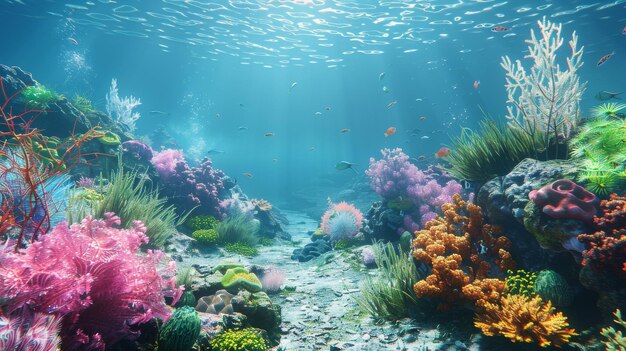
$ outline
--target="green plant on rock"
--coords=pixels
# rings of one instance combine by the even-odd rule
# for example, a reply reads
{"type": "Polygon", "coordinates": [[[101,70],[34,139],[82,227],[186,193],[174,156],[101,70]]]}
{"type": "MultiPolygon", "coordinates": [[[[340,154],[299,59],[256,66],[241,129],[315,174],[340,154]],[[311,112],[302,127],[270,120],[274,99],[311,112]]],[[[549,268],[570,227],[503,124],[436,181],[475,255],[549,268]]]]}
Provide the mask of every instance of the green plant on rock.
{"type": "Polygon", "coordinates": [[[626,181],[626,120],[620,119],[610,119],[606,117],[590,119],[580,128],[578,134],[574,136],[570,142],[570,156],[580,162],[581,170],[576,180],[587,189],[601,196],[606,196],[620,189],[626,181]]]}
{"type": "MultiPolygon", "coordinates": [[[[601,342],[604,344],[606,351],[626,351],[626,337],[623,332],[612,327],[602,328],[601,335],[606,338],[601,342]]],[[[626,322],[622,318],[620,310],[619,309],[614,312],[615,319],[614,322],[622,329],[626,330],[626,322]]]]}
{"type": "Polygon", "coordinates": [[[542,144],[520,129],[504,127],[490,118],[480,122],[480,132],[474,132],[469,129],[464,129],[459,136],[452,138],[452,151],[448,157],[450,165],[448,170],[455,178],[473,181],[485,181],[508,174],[519,162],[528,157],[537,158],[542,144]]]}
{"type": "Polygon", "coordinates": [[[624,117],[624,114],[619,112],[626,108],[626,104],[618,103],[606,103],[595,107],[592,110],[592,116],[597,117],[609,117],[613,118],[624,117]]]}
{"type": "Polygon", "coordinates": [[[269,347],[266,341],[257,329],[248,328],[241,330],[227,330],[220,333],[210,342],[211,350],[214,351],[268,351],[269,347]]]}
{"type": "Polygon", "coordinates": [[[146,177],[140,175],[136,172],[125,172],[124,167],[120,164],[118,171],[111,176],[110,183],[105,189],[101,189],[103,196],[102,200],[96,201],[92,204],[93,213],[96,218],[103,218],[105,213],[112,212],[119,216],[125,229],[130,227],[134,221],[140,220],[147,228],[146,234],[150,239],[150,245],[156,247],[163,246],[168,238],[176,231],[176,227],[184,221],[186,216],[178,217],[173,206],[167,206],[167,200],[159,197],[158,191],[149,189],[146,183],[146,177]]]}
{"type": "Polygon", "coordinates": [[[121,144],[121,139],[119,135],[111,131],[101,131],[101,136],[96,139],[101,143],[101,144],[109,146],[116,146],[121,144]]]}
{"type": "Polygon", "coordinates": [[[221,222],[213,216],[207,215],[200,215],[198,216],[194,216],[189,218],[184,224],[193,230],[203,230],[214,229],[221,222]]]}
{"type": "Polygon", "coordinates": [[[242,267],[237,267],[228,269],[222,278],[221,282],[223,287],[228,290],[233,290],[244,289],[252,293],[261,291],[263,287],[261,282],[255,274],[250,272],[246,269],[242,267]]]}
{"type": "Polygon", "coordinates": [[[191,351],[200,333],[201,327],[201,321],[197,313],[193,307],[185,306],[176,310],[168,321],[164,325],[160,331],[158,339],[158,351],[191,351]]]}
{"type": "Polygon", "coordinates": [[[53,103],[62,98],[62,95],[60,95],[50,89],[46,88],[43,84],[38,83],[34,85],[26,87],[21,93],[21,97],[25,100],[27,105],[31,108],[45,109],[49,108],[49,105],[53,103]]]}
{"type": "Polygon", "coordinates": [[[253,257],[258,255],[259,253],[257,248],[244,243],[238,243],[229,243],[224,246],[224,250],[228,252],[245,256],[253,257]]]}
{"type": "Polygon", "coordinates": [[[93,113],[96,111],[92,104],[92,102],[87,98],[83,96],[77,94],[72,101],[72,105],[84,115],[88,114],[93,113]]]}
{"type": "Polygon", "coordinates": [[[192,290],[192,284],[193,278],[196,272],[193,267],[188,267],[183,269],[178,269],[176,277],[176,287],[184,286],[184,291],[177,303],[175,307],[181,307],[186,306],[195,307],[197,302],[192,290]]]}
{"type": "Polygon", "coordinates": [[[556,272],[551,270],[542,270],[537,276],[533,287],[534,291],[545,301],[551,301],[553,306],[558,307],[567,307],[572,303],[573,295],[570,287],[565,278],[556,272]]]}
{"type": "Polygon", "coordinates": [[[408,317],[410,308],[417,307],[418,303],[413,291],[413,285],[426,276],[425,272],[418,269],[411,254],[407,253],[391,244],[375,243],[372,248],[374,252],[375,260],[379,268],[379,274],[375,277],[368,277],[361,286],[361,293],[356,302],[362,312],[366,313],[379,322],[386,320],[393,321],[408,317]]]}
{"type": "Polygon", "coordinates": [[[533,298],[536,294],[534,288],[537,277],[537,273],[533,272],[528,272],[524,270],[515,270],[517,271],[507,270],[507,276],[505,280],[505,294],[510,295],[522,295],[533,298]]]}
{"type": "Polygon", "coordinates": [[[212,246],[217,244],[218,242],[218,234],[216,229],[206,229],[204,230],[196,230],[192,233],[192,237],[199,243],[203,245],[212,246]]]}
{"type": "Polygon", "coordinates": [[[361,240],[356,238],[346,238],[344,239],[336,240],[334,248],[337,250],[346,250],[353,247],[359,246],[364,244],[365,243],[361,240]]]}
{"type": "Polygon", "coordinates": [[[259,239],[257,235],[259,228],[259,223],[242,215],[229,218],[219,223],[215,228],[218,234],[218,242],[223,245],[231,243],[236,243],[245,244],[249,246],[255,246],[258,242],[259,239]]]}

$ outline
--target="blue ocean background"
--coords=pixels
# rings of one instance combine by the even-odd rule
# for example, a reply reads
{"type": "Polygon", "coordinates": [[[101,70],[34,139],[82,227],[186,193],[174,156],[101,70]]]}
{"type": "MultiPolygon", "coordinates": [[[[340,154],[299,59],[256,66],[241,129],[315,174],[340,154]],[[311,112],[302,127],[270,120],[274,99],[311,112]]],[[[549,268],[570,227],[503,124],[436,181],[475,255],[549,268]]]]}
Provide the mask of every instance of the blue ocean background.
{"type": "MultiPolygon", "coordinates": [[[[324,198],[356,180],[355,172],[335,170],[336,163],[344,160],[354,163],[359,175],[367,168],[369,157],[379,157],[379,149],[401,147],[412,157],[425,156],[430,163],[438,161],[431,156],[464,128],[474,128],[483,117],[481,109],[504,121],[506,98],[504,70],[499,65],[502,55],[521,60],[527,52],[525,41],[542,16],[563,24],[563,35],[567,42],[574,30],[579,36],[579,45],[584,46],[584,65],[578,75],[589,83],[581,105],[584,113],[599,102],[593,97],[598,91],[626,91],[626,1],[431,1],[213,1],[110,1],[4,1],[0,7],[0,29],[3,34],[0,62],[34,72],[38,81],[68,97],[78,93],[92,99],[101,110],[112,79],[117,77],[121,96],[133,95],[142,99],[137,135],[150,136],[157,128],[164,128],[188,155],[199,160],[210,150],[224,151],[210,154],[216,166],[235,178],[250,197],[262,197],[281,205],[297,206],[301,193],[324,198]],[[601,67],[595,66],[599,58],[614,51],[614,56],[601,67]],[[383,133],[391,126],[398,128],[396,134],[386,138],[383,133]],[[509,30],[494,33],[493,26],[504,26],[509,30]],[[478,89],[473,88],[474,81],[481,81],[478,89]]],[[[565,42],[559,56],[564,59],[569,50],[565,42]]]]}

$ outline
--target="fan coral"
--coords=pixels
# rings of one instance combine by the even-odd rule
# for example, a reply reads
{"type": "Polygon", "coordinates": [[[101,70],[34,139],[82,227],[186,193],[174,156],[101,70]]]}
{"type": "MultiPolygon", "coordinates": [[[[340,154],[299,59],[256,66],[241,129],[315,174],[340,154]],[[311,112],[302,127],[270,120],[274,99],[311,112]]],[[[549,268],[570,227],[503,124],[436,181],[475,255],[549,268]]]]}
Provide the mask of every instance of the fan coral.
{"type": "Polygon", "coordinates": [[[359,210],[352,205],[345,202],[340,202],[340,203],[331,205],[331,206],[324,214],[321,220],[321,229],[330,237],[331,241],[336,241],[341,239],[352,238],[362,229],[363,216],[359,210]]]}
{"type": "Polygon", "coordinates": [[[123,339],[136,337],[138,333],[132,326],[148,322],[155,318],[167,320],[171,313],[164,301],[165,296],[172,297],[175,304],[182,291],[175,287],[175,263],[159,251],[149,251],[145,254],[138,255],[140,245],[147,243],[146,229],[141,222],[135,222],[132,229],[117,229],[121,220],[109,212],[102,221],[88,217],[79,224],[68,225],[62,222],[40,240],[18,253],[5,251],[0,253],[0,275],[5,278],[0,282],[0,296],[6,298],[7,312],[12,313],[23,308],[39,313],[63,316],[61,335],[64,350],[93,346],[100,350],[104,350],[104,343],[111,344],[123,339]]]}
{"type": "Polygon", "coordinates": [[[47,351],[55,351],[59,349],[60,341],[58,335],[61,319],[59,316],[54,316],[37,313],[31,313],[27,310],[23,310],[13,316],[4,317],[0,311],[0,350],[15,350],[24,351],[28,350],[47,351]]]}
{"type": "Polygon", "coordinates": [[[596,207],[597,199],[595,195],[584,188],[567,179],[560,179],[537,190],[532,190],[529,194],[529,198],[538,206],[542,208],[543,213],[553,218],[566,219],[564,218],[577,219],[586,222],[591,222],[597,210],[596,207]]]}
{"type": "Polygon", "coordinates": [[[155,154],[152,161],[156,168],[163,186],[162,188],[163,194],[175,200],[177,209],[182,212],[187,212],[198,206],[196,211],[200,214],[209,214],[221,218],[223,210],[220,204],[220,193],[224,191],[224,185],[222,180],[224,176],[223,172],[212,167],[212,162],[208,159],[204,159],[198,167],[190,167],[184,157],[182,151],[178,150],[167,149],[155,154]]]}
{"type": "Polygon", "coordinates": [[[432,274],[414,284],[414,291],[418,297],[434,297],[444,300],[438,308],[445,309],[458,301],[497,300],[505,289],[505,281],[488,277],[493,269],[489,259],[503,272],[514,267],[514,262],[507,250],[510,246],[510,242],[506,237],[498,235],[500,231],[498,227],[484,224],[481,208],[476,205],[464,202],[459,194],[454,194],[453,203],[443,204],[442,209],[444,215],[427,223],[425,230],[417,231],[413,242],[415,258],[432,267],[432,274]]]}
{"type": "Polygon", "coordinates": [[[556,313],[549,300],[546,304],[537,296],[532,298],[522,295],[506,295],[497,302],[485,302],[480,304],[481,311],[476,315],[475,326],[481,329],[486,336],[502,335],[514,342],[537,342],[541,347],[554,346],[559,347],[568,343],[571,337],[577,335],[574,330],[568,328],[567,318],[560,312],[556,313]]]}

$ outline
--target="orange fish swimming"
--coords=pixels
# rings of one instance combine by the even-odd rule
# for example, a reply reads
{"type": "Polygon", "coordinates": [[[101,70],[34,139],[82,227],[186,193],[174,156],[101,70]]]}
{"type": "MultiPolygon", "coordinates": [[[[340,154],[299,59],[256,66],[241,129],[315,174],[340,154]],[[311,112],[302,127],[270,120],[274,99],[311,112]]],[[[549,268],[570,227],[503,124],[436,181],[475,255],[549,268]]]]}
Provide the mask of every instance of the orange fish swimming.
{"type": "Polygon", "coordinates": [[[346,133],[350,131],[350,129],[344,128],[345,129],[341,129],[340,132],[342,133],[346,133]]]}
{"type": "Polygon", "coordinates": [[[396,130],[396,128],[394,127],[389,127],[384,134],[385,137],[388,137],[394,134],[395,134],[396,130]]]}
{"type": "Polygon", "coordinates": [[[264,136],[269,137],[275,136],[274,135],[274,133],[272,132],[268,132],[264,134],[264,136]]]}
{"type": "Polygon", "coordinates": [[[450,154],[451,150],[450,149],[445,147],[441,147],[435,154],[436,157],[441,158],[446,157],[450,154]]]}
{"type": "Polygon", "coordinates": [[[248,172],[244,173],[243,174],[243,175],[249,178],[252,178],[253,176],[253,174],[248,172]]]}
{"type": "Polygon", "coordinates": [[[388,109],[396,105],[397,104],[397,100],[393,100],[395,101],[390,102],[387,106],[388,109]]]}

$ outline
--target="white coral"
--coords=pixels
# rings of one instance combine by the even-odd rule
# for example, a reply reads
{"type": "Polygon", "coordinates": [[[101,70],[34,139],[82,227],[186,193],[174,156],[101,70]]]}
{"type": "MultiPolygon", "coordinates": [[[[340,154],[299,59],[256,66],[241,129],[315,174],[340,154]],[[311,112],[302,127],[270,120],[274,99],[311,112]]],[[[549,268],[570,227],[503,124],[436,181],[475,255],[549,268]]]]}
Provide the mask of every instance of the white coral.
{"type": "Polygon", "coordinates": [[[577,36],[574,32],[569,43],[571,50],[571,56],[566,59],[567,70],[562,71],[560,65],[556,61],[556,52],[563,44],[561,33],[562,25],[553,24],[544,17],[542,21],[538,21],[540,38],[536,37],[535,32],[531,29],[531,39],[526,41],[530,53],[525,58],[532,59],[534,63],[530,70],[530,74],[526,72],[520,60],[513,62],[507,55],[502,58],[501,66],[506,70],[506,87],[508,95],[508,113],[509,125],[514,128],[520,128],[531,136],[540,139],[547,148],[552,138],[568,138],[579,121],[579,105],[586,83],[580,84],[577,71],[583,64],[582,59],[583,47],[577,49],[577,36]]]}
{"type": "Polygon", "coordinates": [[[107,112],[121,129],[131,132],[135,130],[135,123],[140,117],[140,113],[132,111],[138,106],[141,105],[141,100],[132,96],[121,98],[118,91],[116,79],[112,79],[110,90],[106,97],[106,108],[107,112]]]}

